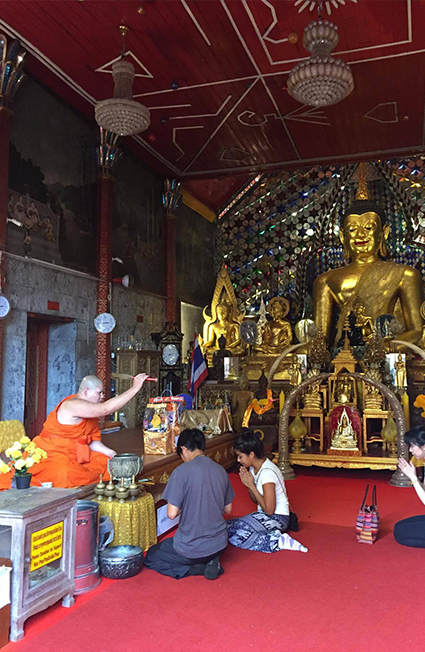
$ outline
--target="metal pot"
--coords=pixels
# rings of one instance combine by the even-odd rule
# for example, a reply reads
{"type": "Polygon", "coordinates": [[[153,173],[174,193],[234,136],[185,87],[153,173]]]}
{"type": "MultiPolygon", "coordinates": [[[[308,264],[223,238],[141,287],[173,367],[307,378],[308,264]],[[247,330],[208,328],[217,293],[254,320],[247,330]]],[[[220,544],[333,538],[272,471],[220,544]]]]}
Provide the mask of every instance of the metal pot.
{"type": "Polygon", "coordinates": [[[131,577],[139,573],[143,565],[143,549],[137,546],[123,545],[118,546],[111,546],[107,548],[99,553],[99,561],[101,574],[105,577],[111,579],[123,579],[131,577]]]}
{"type": "Polygon", "coordinates": [[[119,481],[124,477],[124,485],[127,486],[131,483],[132,476],[137,476],[143,468],[143,458],[133,453],[122,453],[116,455],[108,460],[108,470],[112,478],[119,481]]]}

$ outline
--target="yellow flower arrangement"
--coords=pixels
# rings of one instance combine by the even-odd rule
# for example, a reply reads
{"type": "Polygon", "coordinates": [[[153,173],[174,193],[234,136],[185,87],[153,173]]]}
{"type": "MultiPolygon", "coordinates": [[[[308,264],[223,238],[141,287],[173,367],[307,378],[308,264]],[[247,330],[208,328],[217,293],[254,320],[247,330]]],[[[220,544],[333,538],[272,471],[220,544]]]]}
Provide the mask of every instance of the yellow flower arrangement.
{"type": "Polygon", "coordinates": [[[42,449],[37,447],[28,437],[24,436],[18,441],[14,442],[12,446],[5,451],[5,455],[11,460],[8,464],[0,460],[0,474],[8,473],[10,470],[14,469],[16,475],[24,476],[28,474],[31,467],[36,463],[38,463],[43,459],[47,458],[47,453],[42,449]]]}

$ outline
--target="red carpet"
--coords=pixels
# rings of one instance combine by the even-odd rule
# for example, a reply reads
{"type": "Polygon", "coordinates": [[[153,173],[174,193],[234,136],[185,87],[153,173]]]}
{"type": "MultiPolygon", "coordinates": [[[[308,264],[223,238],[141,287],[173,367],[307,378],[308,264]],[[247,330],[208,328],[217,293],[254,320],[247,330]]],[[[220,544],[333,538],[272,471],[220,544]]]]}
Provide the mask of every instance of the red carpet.
{"type": "MultiPolygon", "coordinates": [[[[28,620],[23,641],[6,646],[5,651],[30,652],[126,652],[133,648],[151,652],[166,650],[174,652],[228,652],[248,650],[301,652],[315,650],[356,652],[363,649],[385,652],[391,647],[417,652],[423,648],[420,631],[422,568],[425,551],[398,546],[393,539],[392,528],[396,520],[425,511],[413,489],[398,489],[387,485],[390,474],[386,472],[348,472],[332,470],[326,473],[313,469],[300,472],[296,480],[287,483],[290,500],[301,521],[301,529],[295,536],[310,549],[307,554],[283,551],[270,555],[240,550],[229,546],[222,560],[226,573],[213,583],[198,577],[177,581],[144,569],[137,577],[122,581],[104,581],[96,591],[77,598],[76,605],[69,610],[56,606],[28,620]],[[378,484],[378,502],[382,518],[380,538],[374,546],[356,544],[354,529],[355,520],[367,479],[378,484]]],[[[246,514],[252,505],[236,475],[232,474],[232,480],[237,492],[233,515],[246,514]]]]}

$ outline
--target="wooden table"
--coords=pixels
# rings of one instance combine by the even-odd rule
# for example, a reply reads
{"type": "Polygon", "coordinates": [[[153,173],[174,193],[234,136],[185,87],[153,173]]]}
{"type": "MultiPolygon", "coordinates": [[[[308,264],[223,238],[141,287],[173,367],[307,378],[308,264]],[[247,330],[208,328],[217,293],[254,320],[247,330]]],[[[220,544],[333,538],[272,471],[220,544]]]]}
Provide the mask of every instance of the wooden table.
{"type": "MultiPolygon", "coordinates": [[[[143,439],[143,433],[141,428],[130,428],[128,429],[121,429],[120,431],[102,435],[102,442],[119,453],[130,452],[134,453],[140,456],[144,454],[143,439]]],[[[144,468],[142,474],[145,478],[153,478],[155,483],[159,483],[165,485],[167,483],[171,473],[182,461],[176,452],[165,455],[144,455],[144,468]]],[[[233,443],[236,437],[235,433],[229,432],[215,437],[206,439],[206,454],[215,461],[227,469],[235,464],[236,458],[233,448],[233,443]]]]}

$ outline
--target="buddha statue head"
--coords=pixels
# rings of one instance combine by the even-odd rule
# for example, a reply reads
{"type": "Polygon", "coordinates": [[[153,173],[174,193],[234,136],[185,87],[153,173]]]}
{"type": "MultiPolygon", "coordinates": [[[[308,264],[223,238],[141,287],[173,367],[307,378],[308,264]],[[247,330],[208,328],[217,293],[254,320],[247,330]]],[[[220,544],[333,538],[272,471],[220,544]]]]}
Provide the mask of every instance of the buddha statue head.
{"type": "Polygon", "coordinates": [[[284,318],[288,314],[290,306],[288,300],[283,297],[275,297],[269,301],[268,306],[268,312],[274,321],[278,321],[284,318]]]}
{"type": "Polygon", "coordinates": [[[229,314],[229,307],[227,303],[228,302],[222,301],[217,305],[216,311],[217,317],[220,322],[224,322],[227,321],[229,314]]]}
{"type": "Polygon", "coordinates": [[[379,254],[383,257],[387,256],[386,242],[389,232],[389,226],[385,224],[382,211],[372,202],[368,200],[358,200],[353,203],[348,212],[344,220],[343,226],[339,233],[340,239],[344,247],[344,257],[354,261],[358,259],[377,259],[379,254]]]}

